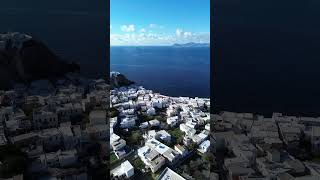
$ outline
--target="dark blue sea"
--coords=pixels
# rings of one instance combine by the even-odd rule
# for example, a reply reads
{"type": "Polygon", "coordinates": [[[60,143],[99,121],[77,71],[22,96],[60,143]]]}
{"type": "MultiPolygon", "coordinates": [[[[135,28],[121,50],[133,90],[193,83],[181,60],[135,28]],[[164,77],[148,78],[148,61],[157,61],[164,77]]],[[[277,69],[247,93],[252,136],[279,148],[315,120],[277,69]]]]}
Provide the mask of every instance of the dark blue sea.
{"type": "Polygon", "coordinates": [[[282,112],[289,114],[296,114],[320,116],[320,23],[319,19],[320,15],[320,2],[315,0],[297,1],[296,0],[290,1],[286,0],[282,1],[274,0],[261,1],[249,0],[219,0],[214,2],[215,9],[213,17],[214,24],[213,28],[215,37],[213,59],[213,80],[214,100],[213,105],[216,110],[225,110],[245,112],[253,112],[269,114],[275,111],[282,112]]]}
{"type": "Polygon", "coordinates": [[[125,75],[129,79],[144,87],[161,93],[165,95],[176,96],[203,97],[210,97],[210,47],[192,48],[178,48],[169,46],[151,47],[127,47],[113,46],[110,50],[110,63],[111,71],[118,71],[125,75]]]}

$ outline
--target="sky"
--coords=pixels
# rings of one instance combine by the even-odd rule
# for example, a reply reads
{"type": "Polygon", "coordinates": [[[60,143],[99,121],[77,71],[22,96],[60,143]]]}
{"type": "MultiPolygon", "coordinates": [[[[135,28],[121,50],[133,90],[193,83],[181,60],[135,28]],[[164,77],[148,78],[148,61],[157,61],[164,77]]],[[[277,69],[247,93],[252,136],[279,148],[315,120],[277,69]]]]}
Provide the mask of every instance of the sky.
{"type": "Polygon", "coordinates": [[[190,42],[203,43],[210,43],[210,0],[110,0],[110,42],[111,46],[154,46],[171,45],[177,43],[186,43],[190,42]]]}

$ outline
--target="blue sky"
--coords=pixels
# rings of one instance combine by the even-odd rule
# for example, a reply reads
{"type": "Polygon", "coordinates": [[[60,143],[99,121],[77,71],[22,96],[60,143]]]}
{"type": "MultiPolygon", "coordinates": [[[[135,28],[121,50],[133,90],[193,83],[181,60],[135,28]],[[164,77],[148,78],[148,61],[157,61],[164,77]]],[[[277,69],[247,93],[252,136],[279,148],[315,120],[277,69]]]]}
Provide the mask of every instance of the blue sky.
{"type": "Polygon", "coordinates": [[[110,0],[110,45],[171,45],[175,43],[185,43],[189,42],[208,43],[210,42],[210,0],[110,0]]]}

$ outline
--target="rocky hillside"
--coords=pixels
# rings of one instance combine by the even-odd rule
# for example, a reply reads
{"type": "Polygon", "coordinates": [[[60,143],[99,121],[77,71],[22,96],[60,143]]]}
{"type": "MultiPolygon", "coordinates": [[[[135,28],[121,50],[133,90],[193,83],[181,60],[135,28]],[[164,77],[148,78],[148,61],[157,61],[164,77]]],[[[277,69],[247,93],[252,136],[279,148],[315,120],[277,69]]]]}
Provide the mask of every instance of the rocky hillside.
{"type": "Polygon", "coordinates": [[[123,86],[128,86],[134,84],[134,82],[129,80],[122,74],[118,72],[110,72],[110,83],[111,87],[115,88],[123,86]]]}
{"type": "Polygon", "coordinates": [[[0,49],[0,89],[7,89],[12,87],[15,82],[29,82],[33,80],[42,79],[54,79],[62,76],[68,72],[72,72],[79,71],[81,67],[76,64],[72,63],[68,63],[64,61],[55,55],[46,45],[39,41],[33,39],[25,41],[21,47],[22,48],[11,47],[9,46],[4,49],[0,49]]]}

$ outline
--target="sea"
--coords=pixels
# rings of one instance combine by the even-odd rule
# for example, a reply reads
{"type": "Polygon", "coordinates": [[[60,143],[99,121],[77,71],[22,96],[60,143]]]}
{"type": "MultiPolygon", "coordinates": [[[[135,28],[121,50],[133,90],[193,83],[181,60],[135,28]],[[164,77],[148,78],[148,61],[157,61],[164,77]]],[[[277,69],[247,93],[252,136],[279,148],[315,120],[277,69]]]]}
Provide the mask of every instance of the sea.
{"type": "Polygon", "coordinates": [[[213,63],[213,106],[216,111],[227,110],[241,112],[254,112],[269,115],[273,112],[282,112],[286,114],[314,116],[320,116],[320,21],[318,20],[320,16],[320,2],[315,0],[298,1],[294,0],[292,1],[264,0],[260,1],[250,0],[219,0],[214,2],[215,10],[212,15],[214,24],[213,28],[215,40],[213,44],[214,48],[212,63],[213,63]]]}
{"type": "Polygon", "coordinates": [[[133,81],[138,85],[141,85],[146,88],[165,95],[179,97],[180,96],[210,98],[210,47],[187,47],[181,48],[170,46],[112,46],[110,49],[110,71],[117,71],[125,75],[129,79],[133,81]]]}
{"type": "MultiPolygon", "coordinates": [[[[105,76],[109,76],[109,66],[107,54],[108,48],[108,32],[109,20],[107,8],[107,1],[75,0],[49,0],[45,1],[39,0],[32,0],[28,1],[20,0],[5,0],[1,2],[0,11],[0,32],[19,32],[28,34],[43,42],[55,53],[60,57],[66,60],[75,62],[80,65],[82,74],[91,78],[100,78],[105,76]]],[[[132,80],[148,88],[161,93],[174,96],[188,96],[209,97],[210,87],[210,70],[209,48],[199,49],[176,49],[169,47],[116,47],[111,49],[111,70],[116,70],[126,75],[128,79],[132,80]]]]}

